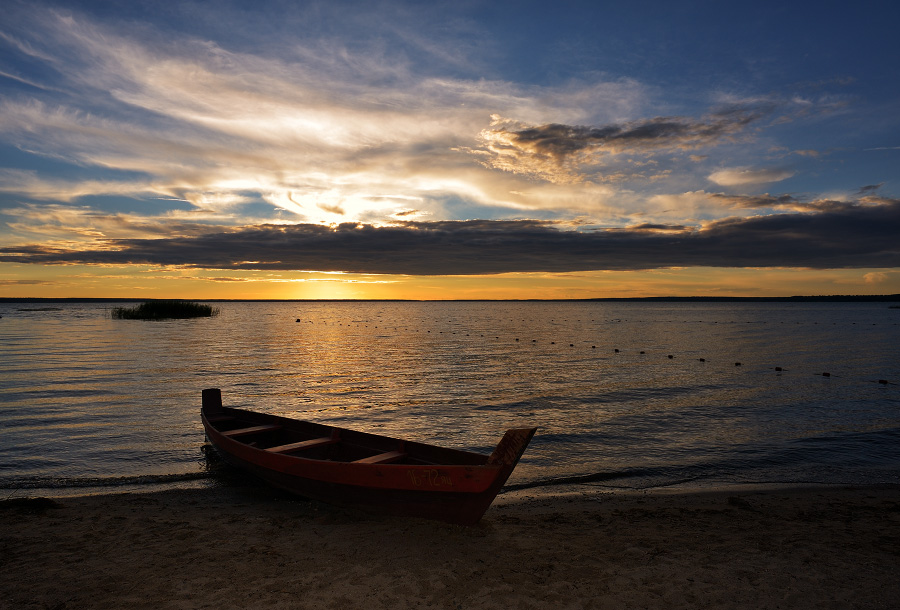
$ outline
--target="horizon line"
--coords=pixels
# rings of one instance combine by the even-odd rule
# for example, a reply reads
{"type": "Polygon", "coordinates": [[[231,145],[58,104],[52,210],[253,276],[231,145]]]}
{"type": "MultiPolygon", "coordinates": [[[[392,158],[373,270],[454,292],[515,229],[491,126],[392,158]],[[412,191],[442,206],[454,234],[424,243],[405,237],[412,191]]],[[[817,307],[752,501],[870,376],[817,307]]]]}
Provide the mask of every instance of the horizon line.
{"type": "Polygon", "coordinates": [[[290,299],[262,298],[218,298],[206,299],[202,298],[134,297],[0,297],[0,303],[31,302],[123,302],[168,301],[239,302],[436,302],[581,302],[624,301],[628,302],[641,301],[674,302],[682,301],[731,302],[799,301],[838,302],[877,302],[900,301],[900,294],[884,294],[850,295],[833,294],[828,295],[756,296],[716,296],[710,295],[678,296],[618,297],[561,298],[497,298],[447,299],[357,298],[290,299]]]}

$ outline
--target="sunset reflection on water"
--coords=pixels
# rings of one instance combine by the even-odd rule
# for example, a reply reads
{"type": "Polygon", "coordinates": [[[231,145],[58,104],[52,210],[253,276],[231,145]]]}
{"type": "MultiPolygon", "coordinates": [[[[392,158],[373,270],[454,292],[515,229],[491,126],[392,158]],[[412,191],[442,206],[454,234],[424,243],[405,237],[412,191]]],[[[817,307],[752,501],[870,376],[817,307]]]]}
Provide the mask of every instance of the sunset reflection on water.
{"type": "Polygon", "coordinates": [[[680,480],[731,482],[818,480],[896,479],[900,468],[896,439],[900,425],[898,316],[882,304],[729,304],[558,302],[295,302],[253,303],[225,302],[217,318],[155,322],[111,320],[104,313],[112,305],[66,304],[55,310],[23,311],[3,303],[2,429],[0,433],[0,484],[10,486],[99,477],[196,473],[204,439],[198,416],[200,389],[219,386],[226,404],[449,446],[489,451],[508,427],[540,427],[510,484],[600,473],[627,485],[666,484],[680,480]]]}

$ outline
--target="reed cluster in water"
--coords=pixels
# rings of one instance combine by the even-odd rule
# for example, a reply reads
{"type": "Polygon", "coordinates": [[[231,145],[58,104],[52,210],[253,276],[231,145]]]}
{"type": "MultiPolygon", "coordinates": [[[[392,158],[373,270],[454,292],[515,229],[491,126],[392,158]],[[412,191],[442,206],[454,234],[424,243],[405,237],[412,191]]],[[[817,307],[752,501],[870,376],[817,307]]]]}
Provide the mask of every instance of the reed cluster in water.
{"type": "Polygon", "coordinates": [[[178,318],[210,317],[218,315],[219,309],[203,304],[186,301],[173,300],[146,301],[135,307],[119,307],[111,309],[111,317],[115,319],[129,319],[156,320],[178,318]]]}

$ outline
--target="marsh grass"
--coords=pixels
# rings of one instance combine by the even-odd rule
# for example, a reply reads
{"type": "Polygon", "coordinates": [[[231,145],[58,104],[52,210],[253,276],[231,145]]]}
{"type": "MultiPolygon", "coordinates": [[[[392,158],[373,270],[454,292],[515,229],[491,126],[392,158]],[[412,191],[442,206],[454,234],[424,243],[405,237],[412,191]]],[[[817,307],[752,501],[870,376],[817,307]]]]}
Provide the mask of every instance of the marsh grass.
{"type": "Polygon", "coordinates": [[[135,307],[128,308],[124,307],[113,308],[110,313],[113,319],[133,319],[148,320],[179,319],[201,317],[209,317],[218,315],[219,309],[207,305],[186,301],[167,300],[145,302],[135,307]]]}

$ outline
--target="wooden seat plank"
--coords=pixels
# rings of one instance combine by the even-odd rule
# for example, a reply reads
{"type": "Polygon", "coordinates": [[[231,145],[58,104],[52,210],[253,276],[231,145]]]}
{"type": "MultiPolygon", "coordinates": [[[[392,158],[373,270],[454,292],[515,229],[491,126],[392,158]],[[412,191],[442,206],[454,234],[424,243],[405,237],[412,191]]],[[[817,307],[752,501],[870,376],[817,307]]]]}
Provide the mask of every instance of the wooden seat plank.
{"type": "Polygon", "coordinates": [[[399,461],[406,457],[407,453],[400,451],[393,451],[374,455],[369,457],[356,460],[352,463],[361,464],[385,464],[399,461]]]}
{"type": "Polygon", "coordinates": [[[266,451],[277,453],[284,453],[304,450],[336,443],[338,439],[328,436],[330,437],[323,437],[267,448],[266,451]]]}
{"type": "Polygon", "coordinates": [[[281,429],[281,425],[271,424],[267,424],[232,430],[222,432],[223,436],[234,437],[248,435],[258,433],[273,431],[281,429]]]}

